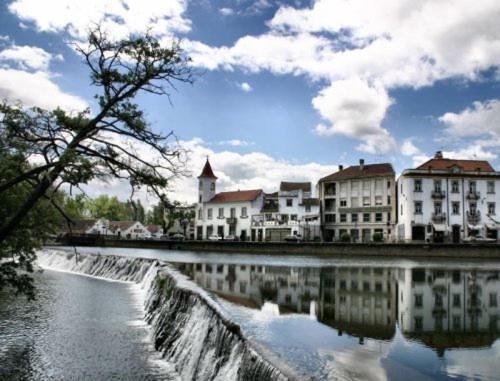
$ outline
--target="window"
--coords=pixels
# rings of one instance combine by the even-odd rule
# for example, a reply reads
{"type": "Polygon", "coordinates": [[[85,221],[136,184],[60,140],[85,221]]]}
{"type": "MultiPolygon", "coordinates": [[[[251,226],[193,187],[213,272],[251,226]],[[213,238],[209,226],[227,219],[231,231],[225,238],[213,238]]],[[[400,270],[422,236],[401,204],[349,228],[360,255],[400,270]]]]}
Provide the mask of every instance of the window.
{"type": "Polygon", "coordinates": [[[375,199],[375,205],[380,206],[378,205],[382,205],[382,196],[376,196],[375,199]]]}
{"type": "Polygon", "coordinates": [[[460,214],[460,202],[452,202],[452,214],[456,215],[460,214]]]}
{"type": "Polygon", "coordinates": [[[441,181],[440,179],[438,180],[434,180],[434,191],[437,192],[441,192],[441,181]]]}
{"type": "Polygon", "coordinates": [[[417,308],[421,308],[423,305],[423,295],[421,294],[415,294],[415,307],[417,308]]]}
{"type": "Polygon", "coordinates": [[[370,197],[363,197],[363,206],[370,206],[370,197]]]}
{"type": "Polygon", "coordinates": [[[469,190],[471,193],[475,193],[476,191],[476,182],[474,181],[469,181],[469,190]]]}
{"type": "Polygon", "coordinates": [[[366,191],[370,191],[370,182],[368,181],[364,181],[363,184],[363,190],[366,191]]]}
{"type": "Polygon", "coordinates": [[[435,297],[435,306],[438,307],[442,307],[443,305],[443,299],[441,294],[436,294],[435,297]]]}
{"type": "Polygon", "coordinates": [[[202,195],[199,195],[199,203],[203,202],[202,201],[202,195]]]}
{"type": "Polygon", "coordinates": [[[306,205],[305,208],[305,212],[309,213],[310,211],[311,213],[311,206],[310,205],[306,205]]]}
{"type": "Polygon", "coordinates": [[[335,223],[336,221],[336,215],[334,214],[325,214],[325,222],[328,223],[335,223]]]}
{"type": "Polygon", "coordinates": [[[346,282],[345,280],[341,280],[340,283],[340,290],[346,290],[346,282]]]}
{"type": "Polygon", "coordinates": [[[241,210],[241,216],[242,218],[246,218],[247,216],[247,207],[242,207],[241,210]]]}
{"type": "Polygon", "coordinates": [[[366,281],[364,282],[363,283],[363,290],[366,291],[370,291],[370,283],[366,281]]]}
{"type": "Polygon", "coordinates": [[[414,322],[415,320],[415,330],[417,331],[421,331],[423,328],[423,317],[415,317],[414,322]]]}
{"type": "Polygon", "coordinates": [[[414,201],[414,214],[422,214],[422,201],[414,201]]]}
{"type": "Polygon", "coordinates": [[[440,202],[435,202],[434,205],[434,213],[437,214],[441,214],[442,212],[442,203],[440,202]]]}
{"type": "Polygon", "coordinates": [[[202,211],[201,207],[198,211],[198,219],[201,220],[202,218],[202,211]]]}
{"type": "Polygon", "coordinates": [[[347,200],[345,199],[341,199],[340,202],[340,207],[346,207],[347,205],[347,200]]]}
{"type": "Polygon", "coordinates": [[[357,223],[358,221],[358,215],[357,213],[353,213],[352,215],[351,213],[351,222],[353,223],[357,223]]]}
{"type": "Polygon", "coordinates": [[[387,205],[391,205],[391,197],[389,194],[387,197],[387,205]]]}
{"type": "Polygon", "coordinates": [[[495,193],[495,182],[493,181],[488,181],[487,184],[487,193],[495,193]]]}
{"type": "Polygon", "coordinates": [[[452,187],[451,192],[454,193],[459,193],[459,184],[458,180],[453,180],[451,184],[451,189],[452,187]]]}
{"type": "Polygon", "coordinates": [[[383,289],[382,284],[383,283],[377,282],[375,284],[375,291],[380,292],[382,292],[383,289]]]}
{"type": "Polygon", "coordinates": [[[358,207],[359,205],[359,201],[358,197],[351,197],[351,205],[349,205],[353,208],[358,207]]]}
{"type": "Polygon", "coordinates": [[[460,294],[453,294],[453,307],[457,307],[457,308],[461,306],[461,298],[460,294]]]}
{"type": "Polygon", "coordinates": [[[230,208],[230,216],[231,218],[235,218],[236,216],[236,208],[230,208]]]}
{"type": "Polygon", "coordinates": [[[215,182],[211,182],[210,189],[211,191],[215,191],[215,182]]]}
{"type": "Polygon", "coordinates": [[[358,282],[356,281],[351,281],[351,290],[356,291],[358,290],[358,282]]]}
{"type": "Polygon", "coordinates": [[[340,214],[340,222],[346,222],[347,220],[346,214],[340,214]]]}
{"type": "Polygon", "coordinates": [[[490,293],[489,296],[489,306],[492,307],[497,307],[497,293],[490,293]]]}
{"type": "Polygon", "coordinates": [[[288,207],[292,207],[293,205],[293,199],[286,199],[286,206],[288,207]]]}
{"type": "Polygon", "coordinates": [[[363,222],[370,222],[370,213],[363,213],[363,222]]]}
{"type": "Polygon", "coordinates": [[[387,221],[390,222],[391,220],[391,212],[387,212],[387,221]]]}
{"type": "Polygon", "coordinates": [[[219,208],[218,211],[218,218],[224,218],[224,208],[219,208]]]}
{"type": "Polygon", "coordinates": [[[382,222],[383,218],[383,217],[382,213],[376,213],[375,216],[375,222],[382,222]]]}
{"type": "Polygon", "coordinates": [[[417,192],[421,192],[422,190],[422,180],[420,179],[415,179],[414,182],[414,191],[417,192]]]}
{"type": "Polygon", "coordinates": [[[489,202],[488,205],[488,214],[491,215],[495,215],[496,213],[495,214],[496,204],[493,202],[489,202]]]}
{"type": "Polygon", "coordinates": [[[454,315],[452,319],[452,326],[453,330],[457,330],[456,331],[461,329],[461,317],[457,315],[454,315]]]}
{"type": "Polygon", "coordinates": [[[391,187],[391,182],[389,179],[387,182],[387,189],[390,189],[391,187]]]}
{"type": "Polygon", "coordinates": [[[290,219],[293,221],[297,221],[298,219],[298,215],[294,214],[292,214],[291,216],[290,214],[290,219]]]}
{"type": "Polygon", "coordinates": [[[201,180],[199,182],[199,190],[202,190],[203,184],[201,180]]]}
{"type": "Polygon", "coordinates": [[[213,213],[213,212],[212,208],[208,208],[210,209],[207,209],[207,219],[212,219],[213,213]]]}

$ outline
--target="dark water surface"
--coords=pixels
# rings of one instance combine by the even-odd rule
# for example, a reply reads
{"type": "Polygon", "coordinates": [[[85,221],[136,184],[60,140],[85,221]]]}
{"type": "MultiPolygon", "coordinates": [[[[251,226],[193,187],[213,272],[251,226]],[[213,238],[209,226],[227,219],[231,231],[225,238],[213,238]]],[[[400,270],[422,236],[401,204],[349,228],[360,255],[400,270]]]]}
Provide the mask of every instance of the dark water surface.
{"type": "Polygon", "coordinates": [[[0,293],[0,380],[171,380],[171,370],[157,358],[148,341],[148,333],[146,327],[140,324],[142,313],[134,299],[130,284],[114,282],[47,270],[36,276],[38,290],[36,302],[28,302],[23,298],[16,298],[6,292],[0,293]]]}

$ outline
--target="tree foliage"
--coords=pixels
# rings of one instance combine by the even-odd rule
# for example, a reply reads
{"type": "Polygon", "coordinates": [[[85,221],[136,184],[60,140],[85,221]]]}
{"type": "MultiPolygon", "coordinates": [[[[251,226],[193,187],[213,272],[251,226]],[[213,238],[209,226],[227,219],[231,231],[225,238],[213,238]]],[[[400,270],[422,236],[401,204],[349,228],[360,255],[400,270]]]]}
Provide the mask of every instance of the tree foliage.
{"type": "MultiPolygon", "coordinates": [[[[175,41],[170,47],[163,47],[156,38],[148,34],[118,41],[110,39],[98,26],[89,35],[88,42],[85,46],[75,46],[75,50],[80,53],[90,73],[91,84],[98,90],[95,96],[97,106],[93,112],[87,110],[71,113],[61,110],[26,109],[10,100],[0,105],[0,138],[2,145],[2,154],[20,158],[12,163],[13,169],[6,175],[0,176],[0,195],[8,204],[0,222],[0,243],[2,255],[18,250],[19,261],[31,262],[33,258],[27,249],[23,250],[15,242],[24,235],[23,224],[27,223],[43,199],[47,199],[52,206],[69,218],[57,203],[58,190],[64,184],[70,187],[77,187],[96,179],[105,181],[112,178],[128,181],[133,189],[144,187],[160,197],[171,178],[185,174],[185,153],[177,144],[172,132],[163,133],[157,132],[148,124],[144,113],[134,99],[140,92],[168,96],[175,82],[192,82],[192,74],[188,59],[175,41]],[[19,188],[23,189],[23,197],[12,200],[19,188]]],[[[37,223],[44,227],[47,216],[39,216],[37,223]]],[[[80,206],[74,205],[76,214],[80,206]]]]}

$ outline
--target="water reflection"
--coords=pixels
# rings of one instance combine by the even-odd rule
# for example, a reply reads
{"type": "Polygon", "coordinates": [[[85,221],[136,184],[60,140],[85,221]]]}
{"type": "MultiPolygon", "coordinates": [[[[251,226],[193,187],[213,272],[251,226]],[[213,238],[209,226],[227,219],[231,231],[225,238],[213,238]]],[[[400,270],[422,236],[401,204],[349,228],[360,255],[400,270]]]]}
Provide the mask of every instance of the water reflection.
{"type": "Polygon", "coordinates": [[[500,313],[498,302],[500,287],[499,271],[427,268],[355,267],[324,267],[320,268],[194,263],[177,264],[180,270],[205,288],[231,302],[255,309],[274,308],[274,315],[301,314],[312,316],[320,322],[337,330],[339,336],[345,334],[357,337],[361,345],[367,338],[379,340],[391,340],[395,335],[397,326],[407,339],[416,340],[435,350],[440,357],[446,349],[490,347],[498,337],[498,317],[500,313]]]}

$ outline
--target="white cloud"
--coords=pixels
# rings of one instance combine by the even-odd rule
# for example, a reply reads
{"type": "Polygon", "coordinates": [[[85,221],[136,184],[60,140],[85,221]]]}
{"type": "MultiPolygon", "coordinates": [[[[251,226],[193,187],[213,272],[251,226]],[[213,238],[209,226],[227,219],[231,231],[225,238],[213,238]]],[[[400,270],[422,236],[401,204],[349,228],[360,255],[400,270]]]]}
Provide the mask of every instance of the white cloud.
{"type": "Polygon", "coordinates": [[[251,92],[253,89],[250,84],[246,82],[243,82],[239,84],[240,89],[245,92],[251,92]]]}
{"type": "Polygon", "coordinates": [[[418,154],[420,154],[420,150],[414,145],[412,140],[410,139],[406,139],[401,146],[400,150],[401,152],[404,156],[414,156],[418,154]]]}
{"type": "Polygon", "coordinates": [[[485,135],[495,135],[500,137],[500,99],[493,99],[485,102],[474,102],[471,107],[465,109],[458,113],[449,112],[439,117],[439,121],[446,125],[446,133],[453,137],[465,137],[485,135]]]}
{"type": "Polygon", "coordinates": [[[234,10],[232,8],[222,7],[224,8],[220,8],[219,11],[223,16],[229,16],[234,14],[234,10]]]}
{"type": "Polygon", "coordinates": [[[123,38],[130,34],[143,32],[150,27],[152,33],[160,35],[168,35],[175,32],[186,32],[190,30],[190,21],[183,16],[187,6],[187,0],[171,0],[167,1],[145,0],[112,0],[108,1],[94,0],[88,0],[82,3],[71,0],[59,0],[51,2],[50,6],[43,2],[36,0],[16,0],[9,5],[9,10],[15,14],[23,21],[32,23],[38,31],[59,32],[68,32],[72,37],[81,39],[87,35],[88,30],[93,24],[100,23],[106,31],[116,38],[123,38]]]}
{"type": "Polygon", "coordinates": [[[323,136],[330,136],[336,134],[341,134],[364,142],[357,147],[360,151],[371,153],[387,153],[393,150],[395,146],[395,142],[386,129],[381,128],[381,124],[385,116],[386,110],[392,102],[384,88],[377,86],[371,86],[358,78],[351,78],[334,82],[328,87],[320,91],[319,95],[312,100],[313,105],[323,118],[329,122],[328,126],[321,124],[315,127],[316,133],[323,136]]]}
{"type": "Polygon", "coordinates": [[[10,37],[7,35],[0,35],[0,41],[4,41],[5,42],[10,40],[10,37]]]}
{"type": "Polygon", "coordinates": [[[47,70],[50,62],[54,58],[61,60],[62,56],[53,57],[53,56],[42,48],[30,46],[22,46],[12,45],[0,51],[0,62],[16,63],[21,69],[42,70],[47,70]]]}
{"type": "Polygon", "coordinates": [[[81,98],[63,92],[51,79],[48,73],[40,71],[32,73],[14,69],[8,69],[0,68],[0,99],[19,100],[26,106],[37,106],[48,109],[54,109],[57,107],[72,111],[77,110],[81,110],[87,107],[87,103],[81,98]]]}
{"type": "Polygon", "coordinates": [[[189,164],[193,177],[174,181],[171,197],[182,201],[195,202],[197,197],[197,177],[201,171],[208,155],[213,169],[218,178],[217,191],[227,191],[241,189],[254,189],[261,188],[268,192],[275,191],[279,186],[280,181],[312,181],[313,188],[319,179],[337,170],[337,165],[325,165],[313,162],[299,163],[279,159],[260,152],[254,152],[242,154],[226,150],[216,151],[208,148],[202,140],[197,138],[179,143],[191,151],[189,164]]]}
{"type": "Polygon", "coordinates": [[[231,139],[233,140],[227,140],[219,142],[219,145],[227,145],[235,147],[243,147],[247,146],[254,145],[254,143],[243,140],[235,139],[231,139]]]}

